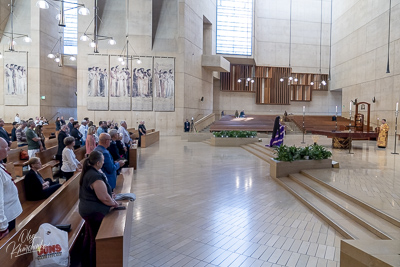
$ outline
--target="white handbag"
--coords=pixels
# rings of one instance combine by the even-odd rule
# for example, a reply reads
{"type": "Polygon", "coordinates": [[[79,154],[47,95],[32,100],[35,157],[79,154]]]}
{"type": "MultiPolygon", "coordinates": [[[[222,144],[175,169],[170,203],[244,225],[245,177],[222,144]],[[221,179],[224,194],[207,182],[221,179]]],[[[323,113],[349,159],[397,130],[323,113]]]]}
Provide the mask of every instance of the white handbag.
{"type": "Polygon", "coordinates": [[[38,231],[35,235],[34,239],[32,243],[33,252],[33,260],[30,266],[35,267],[50,267],[69,266],[69,258],[68,237],[68,233],[59,229],[48,223],[45,223],[40,226],[38,231]]]}

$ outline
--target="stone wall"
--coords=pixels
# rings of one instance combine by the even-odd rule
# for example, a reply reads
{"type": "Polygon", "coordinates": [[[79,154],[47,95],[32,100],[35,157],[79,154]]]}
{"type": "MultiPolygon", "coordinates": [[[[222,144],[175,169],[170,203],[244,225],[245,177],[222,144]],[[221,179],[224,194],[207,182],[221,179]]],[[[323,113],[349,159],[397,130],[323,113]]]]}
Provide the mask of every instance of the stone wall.
{"type": "Polygon", "coordinates": [[[371,121],[375,127],[379,119],[386,118],[391,129],[390,134],[394,134],[395,112],[396,102],[399,102],[400,82],[400,1],[392,1],[390,56],[390,73],[386,73],[387,69],[388,36],[389,16],[389,1],[338,0],[333,2],[333,28],[332,51],[332,76],[331,89],[342,89],[342,100],[346,116],[348,117],[350,100],[357,100],[371,103],[375,96],[376,102],[371,105],[371,121]]]}

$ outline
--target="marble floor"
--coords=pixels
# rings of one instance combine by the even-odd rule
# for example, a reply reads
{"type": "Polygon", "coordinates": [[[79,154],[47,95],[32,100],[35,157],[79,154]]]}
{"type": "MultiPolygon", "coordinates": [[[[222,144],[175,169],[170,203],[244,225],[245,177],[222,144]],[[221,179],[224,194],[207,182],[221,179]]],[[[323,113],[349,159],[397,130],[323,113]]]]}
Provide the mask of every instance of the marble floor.
{"type": "MultiPolygon", "coordinates": [[[[339,249],[341,237],[336,231],[318,217],[269,177],[269,164],[241,148],[213,147],[201,142],[197,143],[188,142],[176,137],[162,137],[159,143],[139,151],[139,160],[132,187],[137,199],[134,204],[134,213],[129,266],[339,266],[339,249]]],[[[358,162],[366,150],[373,151],[373,147],[360,144],[361,148],[355,147],[355,154],[349,155],[345,163],[340,160],[341,168],[351,167],[350,158],[358,162]]],[[[300,144],[301,136],[287,135],[286,143],[300,144]]],[[[345,151],[334,152],[334,156],[345,160],[345,151]]],[[[329,145],[331,140],[321,137],[317,143],[329,145]]],[[[313,143],[311,136],[306,136],[306,142],[313,143]]],[[[357,163],[360,167],[364,163],[357,163]]]]}

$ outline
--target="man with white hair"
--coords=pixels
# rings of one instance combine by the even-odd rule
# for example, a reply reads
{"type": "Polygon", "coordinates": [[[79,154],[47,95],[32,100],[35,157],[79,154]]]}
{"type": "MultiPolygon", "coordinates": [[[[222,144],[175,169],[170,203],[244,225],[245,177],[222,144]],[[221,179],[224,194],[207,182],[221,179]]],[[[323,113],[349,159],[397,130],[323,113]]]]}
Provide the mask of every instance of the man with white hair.
{"type": "Polygon", "coordinates": [[[120,127],[118,128],[118,132],[122,137],[122,143],[124,146],[125,151],[126,155],[125,157],[128,161],[129,163],[129,152],[130,144],[132,140],[127,129],[127,125],[126,121],[122,120],[120,123],[120,127]]]}
{"type": "Polygon", "coordinates": [[[83,119],[79,128],[79,131],[82,135],[81,143],[83,147],[85,145],[87,136],[88,128],[88,120],[87,122],[84,118],[84,121],[83,119]]]}
{"type": "MultiPolygon", "coordinates": [[[[8,172],[7,172],[2,164],[0,164],[0,240],[4,238],[11,230],[15,228],[15,220],[22,212],[22,207],[19,200],[18,196],[18,192],[17,188],[12,180],[12,178],[8,172]]],[[[7,158],[9,149],[8,144],[4,139],[0,137],[0,161],[7,158]]]]}
{"type": "Polygon", "coordinates": [[[69,118],[69,123],[67,124],[69,129],[69,132],[73,132],[72,131],[74,127],[73,126],[74,118],[72,117],[69,118]]]}

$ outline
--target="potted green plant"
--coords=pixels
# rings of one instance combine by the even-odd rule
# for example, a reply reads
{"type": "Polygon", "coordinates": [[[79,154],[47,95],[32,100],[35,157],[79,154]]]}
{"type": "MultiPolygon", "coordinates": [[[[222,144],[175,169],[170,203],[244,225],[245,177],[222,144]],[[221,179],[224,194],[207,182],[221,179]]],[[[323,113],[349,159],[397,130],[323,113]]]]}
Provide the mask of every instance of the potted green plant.
{"type": "Polygon", "coordinates": [[[302,170],[311,169],[332,168],[332,160],[328,158],[331,158],[332,153],[322,146],[318,145],[313,145],[305,147],[301,147],[281,145],[281,146],[275,148],[275,152],[278,157],[273,158],[270,164],[270,175],[274,178],[281,177],[285,177],[292,173],[296,173],[302,170]]]}

